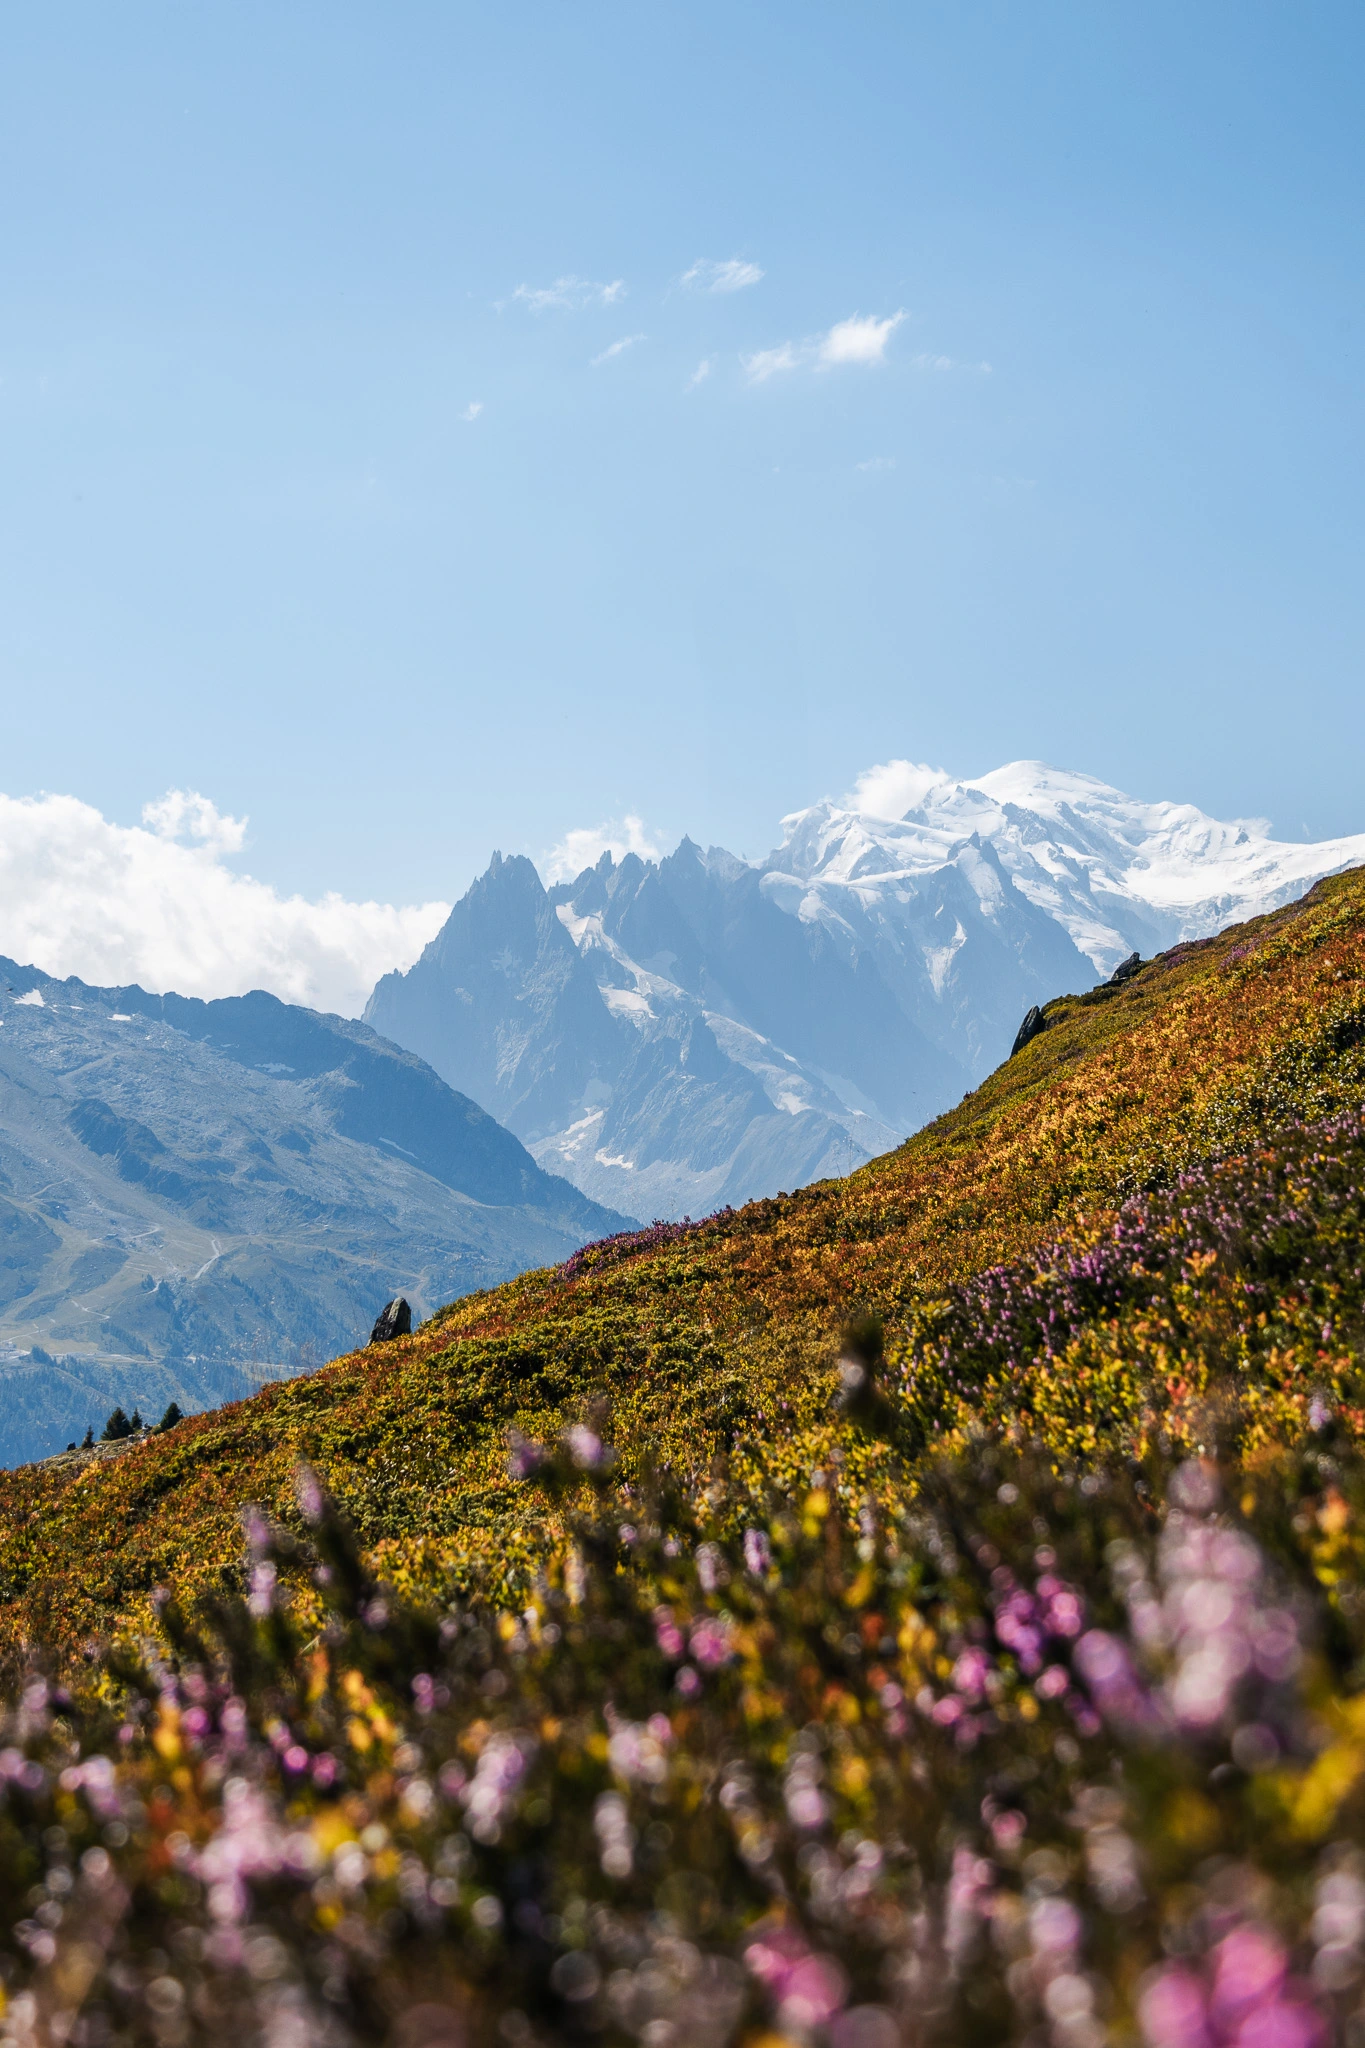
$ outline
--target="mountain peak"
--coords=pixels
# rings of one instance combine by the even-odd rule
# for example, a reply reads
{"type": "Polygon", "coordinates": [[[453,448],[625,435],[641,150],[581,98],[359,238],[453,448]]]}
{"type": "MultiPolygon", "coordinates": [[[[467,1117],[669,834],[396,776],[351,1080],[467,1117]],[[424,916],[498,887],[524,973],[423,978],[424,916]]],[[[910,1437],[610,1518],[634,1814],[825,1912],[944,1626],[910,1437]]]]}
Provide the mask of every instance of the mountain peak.
{"type": "Polygon", "coordinates": [[[1094,776],[1025,758],[965,781],[911,762],[894,761],[866,773],[843,803],[827,799],[783,819],[784,842],[766,868],[805,883],[801,914],[846,923],[850,908],[846,892],[856,887],[860,914],[872,908],[869,888],[877,877],[884,892],[920,888],[973,840],[1009,874],[1017,890],[1056,921],[1103,974],[1135,948],[1143,952],[1206,934],[1231,917],[1261,914],[1294,898],[1311,880],[1365,858],[1365,834],[1312,845],[1275,841],[1265,820],[1218,820],[1189,803],[1138,800],[1094,776]]]}
{"type": "Polygon", "coordinates": [[[545,894],[538,868],[527,856],[518,854],[507,856],[495,849],[486,869],[473,886],[504,887],[517,887],[538,896],[545,894]]]}
{"type": "Polygon", "coordinates": [[[529,862],[499,856],[410,975],[383,982],[366,1016],[511,1125],[539,1159],[597,1198],[634,1213],[690,1213],[827,1172],[834,1147],[846,1161],[885,1147],[980,1081],[1007,1052],[1027,1011],[1106,975],[1135,951],[1144,957],[1290,900],[1325,872],[1365,858],[1365,836],[1315,847],[1279,845],[1256,821],[1219,821],[1190,804],[1138,801],[1096,777],[1024,758],[966,780],[925,764],[897,760],[868,771],[843,800],[826,798],[784,819],[784,844],[759,865],[684,836],[661,860],[607,848],[573,880],[544,891],[529,862]]]}

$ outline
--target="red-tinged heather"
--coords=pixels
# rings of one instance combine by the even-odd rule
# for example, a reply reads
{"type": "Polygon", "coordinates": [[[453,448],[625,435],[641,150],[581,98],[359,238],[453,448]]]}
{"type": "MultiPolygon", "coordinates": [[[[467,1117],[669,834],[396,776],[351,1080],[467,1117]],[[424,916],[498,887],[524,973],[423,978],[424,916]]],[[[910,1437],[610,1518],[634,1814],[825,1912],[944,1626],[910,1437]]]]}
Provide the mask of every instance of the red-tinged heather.
{"type": "Polygon", "coordinates": [[[1125,986],[1049,1007],[1048,1029],[952,1116],[854,1178],[692,1225],[655,1224],[445,1313],[420,1333],[112,1458],[8,1475],[0,1486],[0,1574],[15,1676],[0,1725],[0,2034],[17,2044],[383,2048],[629,2048],[1355,2048],[1365,2034],[1365,1412],[1361,1389],[1365,1226],[1365,883],[1343,875],[1276,918],[1153,964],[1125,986]]]}

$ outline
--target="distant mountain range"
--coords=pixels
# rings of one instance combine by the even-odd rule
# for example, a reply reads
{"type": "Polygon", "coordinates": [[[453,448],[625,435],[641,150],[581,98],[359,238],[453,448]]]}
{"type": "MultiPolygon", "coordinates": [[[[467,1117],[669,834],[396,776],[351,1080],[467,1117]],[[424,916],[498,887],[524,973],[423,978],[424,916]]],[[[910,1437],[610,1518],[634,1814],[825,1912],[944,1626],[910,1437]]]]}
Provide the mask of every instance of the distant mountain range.
{"type": "Polygon", "coordinates": [[[1313,845],[1276,842],[1256,823],[1216,821],[1190,805],[1140,803],[1092,778],[1021,761],[968,784],[904,762],[873,772],[853,805],[824,802],[785,819],[783,845],[758,865],[687,840],[660,862],[605,856],[575,879],[546,889],[530,860],[496,856],[415,965],[379,981],[364,1016],[377,1031],[414,1051],[518,1134],[538,1161],[598,1200],[638,1216],[695,1214],[851,1169],[955,1102],[1003,1058],[1027,1009],[1107,974],[1128,953],[1150,954],[1289,901],[1321,875],[1365,859],[1365,835],[1313,845]]]}
{"type": "Polygon", "coordinates": [[[865,776],[855,803],[818,805],[784,820],[784,844],[761,864],[684,842],[660,861],[610,857],[547,889],[530,860],[496,856],[410,971],[381,979],[360,1024],[294,1007],[262,993],[210,1002],[87,985],[0,961],[0,1462],[58,1449],[119,1403],[146,1416],[228,1400],[362,1342],[385,1299],[403,1292],[419,1314],[641,1219],[707,1211],[847,1171],[951,1105],[1005,1056],[1024,1011],[1143,955],[1285,903],[1320,875],[1365,859],[1365,835],[1317,845],[1277,844],[1254,824],[1222,824],[1187,806],[1139,804],[1094,780],[1023,762],[967,784],[902,763],[865,776]]]}
{"type": "Polygon", "coordinates": [[[103,1421],[116,1401],[152,1420],[174,1399],[187,1411],[230,1399],[364,1342],[383,1302],[401,1291],[419,1313],[548,1261],[629,1222],[541,1169],[512,1134],[418,1059],[356,1023],[290,1006],[265,993],[209,1002],[59,981],[0,958],[0,1463],[43,1455],[103,1421]]]}

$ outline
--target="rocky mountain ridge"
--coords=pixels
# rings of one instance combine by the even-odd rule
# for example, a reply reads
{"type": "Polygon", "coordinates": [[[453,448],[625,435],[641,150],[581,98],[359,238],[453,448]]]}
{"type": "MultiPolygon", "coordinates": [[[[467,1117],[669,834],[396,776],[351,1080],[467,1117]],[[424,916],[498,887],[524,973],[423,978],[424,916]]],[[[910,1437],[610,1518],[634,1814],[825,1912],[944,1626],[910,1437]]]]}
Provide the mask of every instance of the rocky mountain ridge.
{"type": "Polygon", "coordinates": [[[497,855],[411,970],[382,978],[364,1016],[514,1128],[540,1162],[600,1200],[642,1216],[696,1214],[852,1169],[949,1107],[1005,1057],[1028,1010],[1107,976],[1118,962],[1277,908],[1318,877],[1365,858],[1365,835],[1310,846],[1276,842],[1254,821],[1219,822],[1189,805],[1139,803],[1093,778],[1020,761],[969,783],[903,761],[871,772],[845,803],[822,802],[785,819],[783,844],[759,864],[685,840],[662,860],[606,854],[575,878],[545,887],[529,859],[497,855]]]}

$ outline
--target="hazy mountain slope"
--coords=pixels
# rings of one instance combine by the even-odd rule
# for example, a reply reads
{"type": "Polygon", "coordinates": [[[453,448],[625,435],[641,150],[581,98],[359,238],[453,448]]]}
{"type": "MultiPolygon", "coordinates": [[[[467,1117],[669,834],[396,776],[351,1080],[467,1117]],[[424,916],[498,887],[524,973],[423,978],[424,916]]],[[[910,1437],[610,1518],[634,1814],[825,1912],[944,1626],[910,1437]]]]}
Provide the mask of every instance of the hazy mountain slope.
{"type": "MultiPolygon", "coordinates": [[[[639,1215],[698,1213],[849,1168],[896,1133],[846,1106],[829,1088],[742,1019],[731,1018],[724,992],[708,980],[703,944],[667,885],[638,860],[590,870],[572,888],[546,893],[531,862],[496,857],[412,970],[383,978],[365,1012],[368,1024],[426,1056],[446,1080],[481,1101],[524,1139],[541,1164],[615,1207],[639,1215]],[[646,949],[651,966],[633,959],[615,929],[629,910],[632,940],[646,949]]],[[[757,902],[770,937],[794,937],[799,953],[827,945],[757,902]]],[[[753,873],[723,856],[718,886],[755,888],[753,873]]]]}
{"type": "Polygon", "coordinates": [[[360,1340],[385,1298],[401,1289],[421,1313],[473,1287],[486,1286],[610,1227],[611,1215],[539,1168],[516,1139],[419,1061],[360,1025],[299,1010],[263,994],[206,1003],[130,989],[97,990],[0,961],[0,1380],[8,1393],[0,1428],[0,1459],[41,1455],[102,1420],[116,1400],[159,1414],[170,1399],[198,1409],[360,1340]]]}
{"type": "Polygon", "coordinates": [[[630,961],[697,1000],[708,1014],[741,1024],[783,1050],[806,1072],[846,1091],[853,1102],[874,1100],[892,1128],[910,1128],[962,1091],[965,1077],[960,1063],[938,1051],[904,1013],[868,951],[851,952],[820,925],[791,918],[765,892],[759,871],[716,848],[706,854],[685,838],[676,852],[654,866],[630,855],[615,868],[605,864],[550,893],[568,911],[580,946],[600,935],[630,961]]]}
{"type": "MultiPolygon", "coordinates": [[[[1354,1211],[1331,1176],[1331,1149],[1365,1145],[1365,873],[1321,883],[1301,905],[1152,962],[1132,983],[1052,1004],[1046,1030],[952,1113],[855,1175],[690,1228],[639,1232],[450,1308],[410,1340],[348,1358],[88,1471],[79,1458],[0,1479],[0,1574],[12,1627],[76,1633],[106,1621],[170,1577],[191,1584],[237,1553],[239,1502],[249,1497],[296,1526],[292,1468],[302,1448],[325,1468],[385,1575],[451,1585],[475,1576],[512,1594],[544,1544],[543,1510],[508,1483],[507,1429],[543,1438],[603,1401],[627,1474],[654,1457],[700,1486],[718,1449],[749,1443],[753,1457],[800,1489],[838,1432],[831,1405],[840,1326],[852,1310],[877,1310],[906,1369],[898,1394],[914,1412],[927,1386],[957,1429],[961,1402],[1049,1403],[1058,1442],[1093,1443],[1114,1415],[1140,1431],[1144,1404],[1187,1404],[1182,1430],[1211,1426],[1195,1361],[1202,1344],[1246,1356],[1245,1295],[1235,1273],[1177,1256],[1167,1291],[1186,1321],[1141,1324],[1098,1363],[1062,1358],[1027,1385],[1008,1358],[954,1391],[935,1333],[947,1327],[946,1290],[1064,1237],[1070,1247],[1020,1288],[1075,1287],[1097,1329],[1109,1329],[1098,1247],[1127,1244],[1113,1210],[1137,1191],[1166,1188],[1210,1157],[1250,1153],[1296,1119],[1346,1117],[1312,1170],[1326,1208],[1316,1228],[1351,1249],[1354,1211]],[[1123,1356],[1129,1340],[1156,1362],[1138,1387],[1123,1356]]],[[[1259,1324],[1281,1405],[1299,1403],[1349,1365],[1307,1280],[1259,1324]]],[[[1291,1129],[1276,1200],[1291,1199],[1305,1144],[1291,1129]]]]}
{"type": "Polygon", "coordinates": [[[368,1025],[425,1058],[445,1080],[480,1103],[525,1138],[542,1137],[558,1126],[565,1104],[581,1102],[604,1076],[614,1076],[629,1049],[630,1033],[602,1006],[594,980],[559,920],[530,860],[494,854],[490,867],[454,908],[444,927],[407,974],[394,972],[380,979],[364,1015],[368,1025]]]}
{"type": "Polygon", "coordinates": [[[541,1161],[594,1196],[637,1215],[695,1213],[848,1169],[943,1110],[1004,1057],[1027,1010],[1107,974],[1129,952],[1151,953],[1291,899],[1308,881],[1365,855],[1365,836],[1307,847],[1273,842],[1256,823],[1215,821],[1191,806],[1141,803],[1091,778],[1020,761],[968,784],[904,762],[871,773],[850,804],[821,803],[784,820],[785,843],[758,867],[686,840],[665,860],[610,859],[545,892],[529,862],[495,860],[415,967],[378,984],[366,1018],[512,1125],[541,1161]]]}
{"type": "Polygon", "coordinates": [[[764,894],[804,927],[823,930],[844,949],[870,961],[922,1036],[959,1059],[971,1078],[978,1079],[1006,1053],[1025,1011],[1065,990],[1087,987],[1095,979],[1095,967],[1055,919],[1029,899],[1005,870],[993,846],[976,836],[946,847],[937,863],[915,870],[872,838],[864,823],[806,819],[763,868],[764,894]]]}

